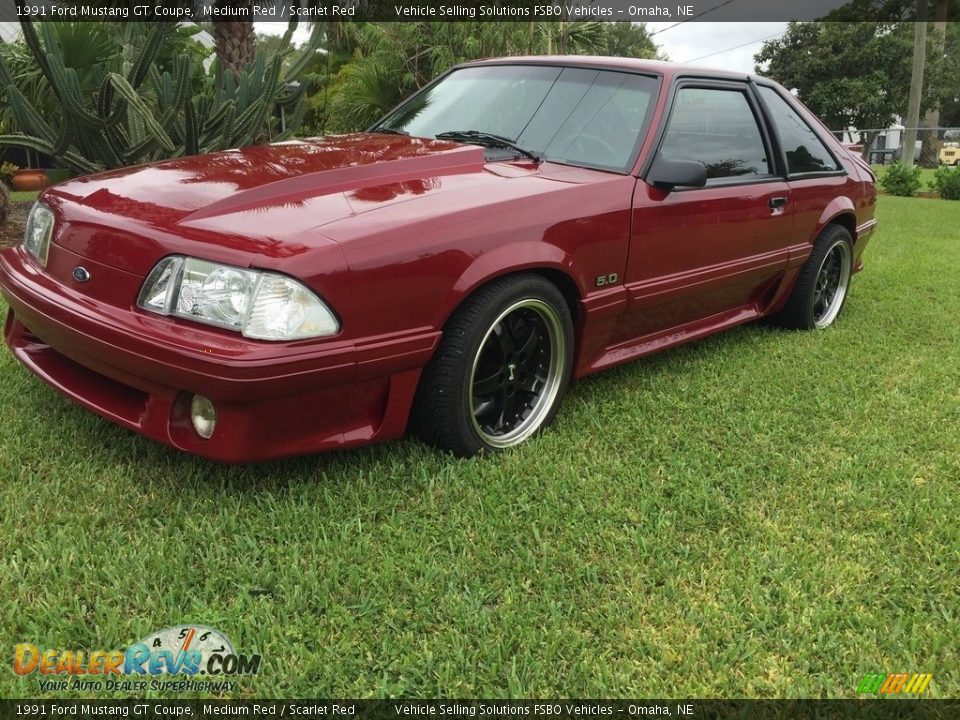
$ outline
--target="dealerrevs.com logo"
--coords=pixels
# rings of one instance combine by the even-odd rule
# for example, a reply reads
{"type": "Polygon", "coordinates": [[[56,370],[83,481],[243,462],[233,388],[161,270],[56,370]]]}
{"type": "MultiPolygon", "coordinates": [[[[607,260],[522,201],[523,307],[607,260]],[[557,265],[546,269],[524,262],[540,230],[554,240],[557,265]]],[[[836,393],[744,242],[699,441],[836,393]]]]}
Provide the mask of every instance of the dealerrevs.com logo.
{"type": "Polygon", "coordinates": [[[908,694],[918,695],[924,693],[933,677],[932,673],[880,673],[865,675],[858,686],[856,692],[862,693],[887,695],[908,694]]]}
{"type": "Polygon", "coordinates": [[[237,683],[230,681],[239,676],[255,675],[259,672],[262,655],[238,653],[229,639],[218,630],[200,625],[186,625],[163,629],[124,649],[104,650],[88,650],[53,648],[42,648],[32,643],[20,643],[14,647],[13,668],[15,675],[37,677],[41,691],[77,690],[96,691],[100,690],[141,692],[147,690],[190,691],[230,691],[237,683]],[[164,680],[164,676],[184,676],[177,680],[164,680]]]}

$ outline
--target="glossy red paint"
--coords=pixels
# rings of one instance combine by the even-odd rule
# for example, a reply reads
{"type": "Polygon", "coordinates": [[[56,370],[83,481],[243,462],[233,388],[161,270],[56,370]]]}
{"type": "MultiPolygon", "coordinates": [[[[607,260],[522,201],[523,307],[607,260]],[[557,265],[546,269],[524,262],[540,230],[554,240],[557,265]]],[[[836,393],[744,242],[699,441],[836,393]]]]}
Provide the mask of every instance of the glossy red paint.
{"type": "Polygon", "coordinates": [[[57,390],[104,417],[182,450],[224,461],[254,461],[396,438],[404,432],[421,370],[434,352],[448,317],[467,296],[496,276],[535,269],[560,285],[576,317],[576,378],[765,315],[782,307],[814,240],[827,223],[843,222],[853,233],[856,269],[873,228],[874,180],[867,169],[826,133],[823,137],[844,168],[833,176],[665,192],[643,180],[670,102],[670,88],[679,77],[719,78],[747,84],[748,78],[660,63],[615,58],[537,58],[488,61],[604,67],[660,77],[653,121],[631,174],[622,174],[543,162],[487,162],[481,147],[394,135],[354,134],[185,158],[73,180],[45,191],[41,198],[57,217],[48,264],[44,269],[20,246],[0,252],[0,289],[10,305],[4,336],[18,359],[57,390]],[[281,272],[303,280],[337,312],[342,330],[328,339],[276,343],[248,340],[235,333],[143,311],[134,305],[145,276],[160,259],[172,253],[281,272]],[[210,440],[202,440],[189,425],[189,399],[194,392],[210,397],[218,409],[218,428],[210,440]],[[768,201],[773,196],[790,198],[783,213],[772,213],[768,201]],[[90,282],[78,283],[71,270],[82,263],[90,272],[90,282]],[[612,286],[596,287],[595,278],[614,274],[619,278],[612,286]]]}

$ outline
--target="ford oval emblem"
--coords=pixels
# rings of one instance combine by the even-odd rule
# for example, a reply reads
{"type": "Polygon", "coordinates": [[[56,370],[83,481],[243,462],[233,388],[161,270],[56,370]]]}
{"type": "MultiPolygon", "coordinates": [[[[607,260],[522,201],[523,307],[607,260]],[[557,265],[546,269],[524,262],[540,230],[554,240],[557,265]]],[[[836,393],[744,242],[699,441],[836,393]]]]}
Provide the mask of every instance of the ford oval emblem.
{"type": "Polygon", "coordinates": [[[73,269],[72,274],[74,279],[79,282],[88,282],[91,276],[89,272],[84,266],[78,266],[73,269]]]}

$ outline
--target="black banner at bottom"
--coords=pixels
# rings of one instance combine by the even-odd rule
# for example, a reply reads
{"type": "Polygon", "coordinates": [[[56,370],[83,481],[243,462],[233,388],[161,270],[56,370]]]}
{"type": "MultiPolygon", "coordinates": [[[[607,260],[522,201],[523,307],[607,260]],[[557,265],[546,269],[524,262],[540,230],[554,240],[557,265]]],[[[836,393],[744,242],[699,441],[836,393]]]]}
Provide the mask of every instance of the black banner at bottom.
{"type": "Polygon", "coordinates": [[[69,718],[79,719],[117,717],[151,720],[155,718],[218,718],[233,717],[350,720],[354,718],[366,720],[463,720],[469,718],[531,718],[589,720],[600,718],[640,719],[669,717],[684,720],[766,719],[815,720],[838,718],[867,718],[879,720],[906,718],[960,718],[960,700],[873,699],[869,700],[707,700],[703,699],[593,700],[304,700],[45,700],[0,700],[0,718],[36,719],[69,718]]]}

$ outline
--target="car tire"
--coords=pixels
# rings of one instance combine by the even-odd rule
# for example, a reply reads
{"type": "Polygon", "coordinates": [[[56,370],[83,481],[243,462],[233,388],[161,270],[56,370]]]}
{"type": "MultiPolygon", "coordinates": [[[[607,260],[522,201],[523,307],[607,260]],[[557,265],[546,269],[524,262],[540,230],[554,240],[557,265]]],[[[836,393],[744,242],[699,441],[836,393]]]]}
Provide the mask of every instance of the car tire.
{"type": "Polygon", "coordinates": [[[849,231],[840,225],[830,224],[820,235],[814,243],[813,251],[801,269],[795,286],[785,306],[773,319],[781,326],[790,329],[805,330],[824,329],[832,324],[844,306],[849,290],[853,264],[853,244],[849,231]]]}
{"type": "Polygon", "coordinates": [[[471,457],[482,452],[493,452],[512,447],[541,431],[553,420],[569,382],[573,358],[573,328],[570,310],[559,289],[540,275],[524,273],[495,280],[470,296],[452,315],[445,328],[438,350],[423,371],[411,415],[411,430],[423,441],[461,457],[471,457]]]}

